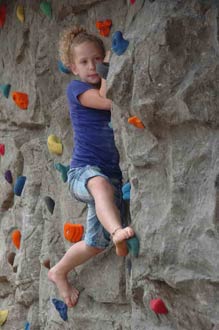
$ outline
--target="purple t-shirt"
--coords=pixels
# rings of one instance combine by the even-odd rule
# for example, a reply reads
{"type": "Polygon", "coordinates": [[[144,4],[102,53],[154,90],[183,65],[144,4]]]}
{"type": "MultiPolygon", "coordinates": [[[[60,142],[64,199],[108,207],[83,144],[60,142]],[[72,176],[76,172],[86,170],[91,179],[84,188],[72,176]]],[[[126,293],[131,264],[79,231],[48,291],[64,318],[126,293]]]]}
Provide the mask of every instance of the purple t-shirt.
{"type": "Polygon", "coordinates": [[[111,113],[110,111],[94,109],[82,106],[79,101],[78,96],[88,90],[94,88],[93,86],[87,83],[76,80],[72,80],[67,87],[67,95],[69,106],[71,121],[74,133],[74,147],[70,167],[72,168],[83,167],[87,165],[95,165],[99,167],[106,176],[111,177],[116,177],[121,179],[122,175],[119,165],[119,154],[115,144],[113,130],[108,126],[111,119],[111,113]]]}

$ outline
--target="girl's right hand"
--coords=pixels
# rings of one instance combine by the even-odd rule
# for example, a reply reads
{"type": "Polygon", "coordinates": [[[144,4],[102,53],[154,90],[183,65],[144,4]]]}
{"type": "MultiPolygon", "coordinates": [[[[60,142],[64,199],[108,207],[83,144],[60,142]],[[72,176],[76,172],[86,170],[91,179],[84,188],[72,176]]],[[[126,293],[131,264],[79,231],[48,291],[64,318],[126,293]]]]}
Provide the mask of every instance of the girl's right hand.
{"type": "Polygon", "coordinates": [[[108,63],[109,63],[110,59],[111,51],[109,50],[105,52],[107,53],[106,54],[104,58],[103,62],[108,63]]]}

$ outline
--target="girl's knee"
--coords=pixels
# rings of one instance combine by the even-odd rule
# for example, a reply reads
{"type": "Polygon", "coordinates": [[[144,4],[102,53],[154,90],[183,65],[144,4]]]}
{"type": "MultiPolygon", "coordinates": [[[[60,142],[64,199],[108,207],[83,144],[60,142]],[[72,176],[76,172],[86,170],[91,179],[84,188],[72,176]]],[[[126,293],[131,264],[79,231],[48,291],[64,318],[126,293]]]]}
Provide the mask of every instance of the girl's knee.
{"type": "Polygon", "coordinates": [[[114,189],[112,185],[110,184],[108,180],[101,176],[97,176],[90,179],[89,180],[87,184],[88,189],[92,192],[90,193],[95,193],[96,191],[98,192],[105,191],[109,192],[114,193],[114,189]]]}

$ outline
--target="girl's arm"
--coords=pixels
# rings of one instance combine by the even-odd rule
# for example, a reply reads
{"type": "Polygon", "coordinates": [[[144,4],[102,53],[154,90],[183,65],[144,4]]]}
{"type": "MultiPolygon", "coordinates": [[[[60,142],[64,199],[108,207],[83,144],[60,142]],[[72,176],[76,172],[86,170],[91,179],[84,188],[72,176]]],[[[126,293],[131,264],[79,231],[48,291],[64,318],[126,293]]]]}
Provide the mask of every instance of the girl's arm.
{"type": "MultiPolygon", "coordinates": [[[[102,78],[101,81],[101,85],[100,89],[91,89],[81,94],[78,98],[81,104],[84,106],[91,108],[102,110],[111,110],[112,105],[112,101],[110,99],[106,98],[106,80],[102,78]]],[[[104,62],[109,62],[110,54],[109,50],[104,58],[104,62]]]]}

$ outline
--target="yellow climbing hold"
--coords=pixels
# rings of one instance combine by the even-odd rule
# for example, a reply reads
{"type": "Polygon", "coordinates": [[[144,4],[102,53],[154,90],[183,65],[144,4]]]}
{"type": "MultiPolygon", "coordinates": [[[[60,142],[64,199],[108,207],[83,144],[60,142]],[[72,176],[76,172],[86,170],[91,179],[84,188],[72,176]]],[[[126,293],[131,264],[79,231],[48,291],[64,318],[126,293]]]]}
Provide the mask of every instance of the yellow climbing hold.
{"type": "Polygon", "coordinates": [[[17,16],[17,17],[21,23],[24,23],[25,17],[24,13],[24,9],[23,5],[18,5],[17,8],[16,12],[17,16]]]}
{"type": "Polygon", "coordinates": [[[8,310],[0,310],[0,326],[4,324],[6,322],[8,315],[8,310]]]}
{"type": "Polygon", "coordinates": [[[50,135],[49,136],[47,142],[48,148],[50,152],[58,155],[61,155],[63,150],[62,144],[60,139],[56,136],[52,134],[50,135]]]}

